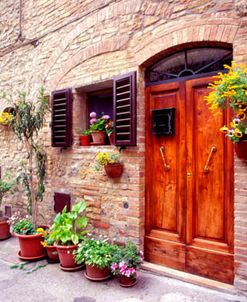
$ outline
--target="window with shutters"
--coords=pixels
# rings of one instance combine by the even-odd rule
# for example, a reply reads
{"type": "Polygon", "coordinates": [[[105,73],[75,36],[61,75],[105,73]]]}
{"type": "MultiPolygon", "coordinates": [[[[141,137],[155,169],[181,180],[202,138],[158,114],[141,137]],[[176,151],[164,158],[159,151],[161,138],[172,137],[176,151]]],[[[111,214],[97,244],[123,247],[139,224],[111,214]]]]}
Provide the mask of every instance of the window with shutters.
{"type": "Polygon", "coordinates": [[[64,89],[62,90],[54,91],[52,94],[52,147],[70,147],[72,144],[72,94],[71,89],[64,89]]]}

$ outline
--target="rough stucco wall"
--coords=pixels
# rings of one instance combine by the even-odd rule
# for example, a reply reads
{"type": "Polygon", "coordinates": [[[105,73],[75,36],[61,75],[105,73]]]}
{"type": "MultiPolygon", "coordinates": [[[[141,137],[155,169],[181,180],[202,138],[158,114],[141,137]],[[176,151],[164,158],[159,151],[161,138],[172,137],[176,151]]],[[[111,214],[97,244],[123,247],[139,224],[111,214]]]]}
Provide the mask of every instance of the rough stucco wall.
{"type": "MultiPolygon", "coordinates": [[[[131,238],[142,244],[144,229],[144,144],[145,140],[144,105],[144,90],[143,71],[150,58],[165,55],[167,50],[177,45],[187,45],[192,42],[214,41],[232,43],[234,48],[234,57],[237,62],[247,62],[247,12],[245,0],[236,1],[230,0],[221,1],[187,0],[166,1],[152,0],[87,1],[83,0],[64,1],[48,0],[22,0],[22,37],[17,41],[19,30],[19,6],[16,1],[1,1],[0,22],[3,28],[0,33],[0,90],[10,91],[25,90],[33,97],[43,83],[48,92],[59,88],[72,87],[81,87],[82,91],[84,86],[107,80],[111,80],[113,76],[133,70],[138,70],[138,123],[137,127],[138,145],[122,151],[122,157],[125,167],[123,177],[118,181],[109,180],[103,173],[96,173],[92,170],[97,150],[114,150],[114,147],[78,147],[76,128],[79,124],[78,113],[82,114],[83,100],[76,94],[74,104],[74,144],[72,149],[64,150],[50,147],[49,116],[43,132],[43,140],[48,152],[48,174],[44,201],[39,208],[49,221],[53,215],[53,191],[71,193],[73,203],[84,197],[88,204],[88,215],[92,220],[93,225],[101,232],[114,237],[131,238]],[[38,38],[39,45],[35,47],[29,43],[38,38]],[[129,203],[129,209],[123,207],[124,201],[129,203]]],[[[247,186],[246,181],[247,165],[235,158],[235,182],[234,186],[235,202],[235,249],[236,271],[235,284],[237,288],[247,291],[247,241],[246,237],[247,225],[247,186]]],[[[10,169],[15,170],[20,159],[21,145],[4,130],[0,130],[1,139],[0,150],[1,155],[0,162],[3,170],[10,169]]],[[[6,199],[4,204],[11,204],[14,210],[19,210],[24,199],[18,192],[6,199]]],[[[1,109],[6,105],[1,103],[1,109]]]]}

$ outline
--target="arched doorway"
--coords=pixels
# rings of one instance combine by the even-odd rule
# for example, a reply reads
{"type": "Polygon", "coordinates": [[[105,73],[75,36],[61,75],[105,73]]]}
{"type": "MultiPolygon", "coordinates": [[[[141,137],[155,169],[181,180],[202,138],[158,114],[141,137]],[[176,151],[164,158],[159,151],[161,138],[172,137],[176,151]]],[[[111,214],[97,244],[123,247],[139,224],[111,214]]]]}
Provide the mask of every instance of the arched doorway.
{"type": "Polygon", "coordinates": [[[233,154],[232,145],[219,132],[219,128],[230,120],[230,111],[220,115],[214,115],[209,110],[204,98],[208,93],[208,83],[213,81],[212,75],[224,70],[224,65],[232,60],[232,49],[206,47],[202,48],[187,49],[163,59],[146,69],[146,211],[145,256],[147,261],[228,283],[233,283],[234,272],[233,257],[233,154]]]}

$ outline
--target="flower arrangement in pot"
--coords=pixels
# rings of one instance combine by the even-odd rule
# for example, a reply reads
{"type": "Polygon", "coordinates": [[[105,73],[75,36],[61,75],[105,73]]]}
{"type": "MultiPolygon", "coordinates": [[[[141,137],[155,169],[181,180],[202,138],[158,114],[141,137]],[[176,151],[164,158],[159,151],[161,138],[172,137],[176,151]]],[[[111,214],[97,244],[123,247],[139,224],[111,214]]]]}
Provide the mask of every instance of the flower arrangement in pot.
{"type": "Polygon", "coordinates": [[[79,137],[80,141],[80,146],[89,146],[90,144],[91,131],[89,129],[85,129],[84,131],[83,129],[82,135],[79,137]]]}
{"type": "MultiPolygon", "coordinates": [[[[6,173],[3,178],[0,178],[0,207],[5,194],[12,190],[13,188],[17,184],[17,180],[14,180],[9,173],[6,173]]],[[[4,240],[9,238],[11,236],[10,229],[10,222],[8,217],[0,216],[0,240],[4,240]]]]}
{"type": "Polygon", "coordinates": [[[47,229],[44,237],[44,241],[40,243],[42,244],[42,245],[46,250],[49,264],[50,263],[55,263],[59,262],[59,259],[57,249],[55,245],[54,246],[55,240],[53,237],[51,240],[51,236],[52,232],[50,228],[48,229],[47,229]]]}
{"type": "MultiPolygon", "coordinates": [[[[20,161],[21,172],[17,177],[18,181],[23,187],[26,192],[28,202],[27,207],[27,211],[32,220],[32,231],[23,233],[18,233],[18,227],[14,228],[19,239],[20,247],[20,251],[18,254],[21,259],[28,260],[39,259],[44,257],[44,250],[41,244],[42,236],[36,233],[38,225],[38,217],[43,215],[38,213],[38,202],[42,202],[45,189],[46,161],[46,153],[41,143],[43,141],[38,139],[38,135],[45,123],[45,117],[49,110],[49,105],[47,95],[46,97],[43,86],[39,91],[36,100],[30,99],[25,92],[20,92],[16,100],[14,100],[5,93],[1,96],[4,98],[11,104],[11,118],[8,122],[8,126],[18,140],[22,141],[23,149],[19,154],[23,154],[23,160],[20,161]],[[27,244],[33,252],[23,254],[21,246],[22,246],[22,240],[31,241],[27,244]],[[40,246],[39,249],[31,246],[34,241],[32,238],[36,236],[40,246]]],[[[23,221],[19,223],[24,223],[23,221]]]]}
{"type": "Polygon", "coordinates": [[[102,281],[107,279],[111,277],[110,265],[112,261],[112,254],[115,247],[107,242],[107,239],[104,240],[100,238],[85,237],[79,245],[78,249],[74,251],[75,259],[78,264],[84,263],[85,261],[86,267],[86,271],[84,275],[88,279],[94,281],[102,281]]]}
{"type": "Polygon", "coordinates": [[[103,166],[108,177],[113,178],[119,178],[122,174],[123,170],[123,166],[120,162],[120,154],[118,153],[102,152],[98,152],[96,158],[97,162],[96,166],[96,170],[99,170],[100,166],[103,166]]]}
{"type": "Polygon", "coordinates": [[[126,287],[130,287],[135,285],[137,281],[138,274],[137,269],[138,265],[143,262],[143,254],[142,252],[138,250],[138,248],[132,241],[127,241],[126,245],[120,246],[122,245],[116,247],[113,253],[112,258],[111,270],[113,274],[119,277],[119,281],[121,286],[126,287]]]}
{"type": "Polygon", "coordinates": [[[60,269],[67,271],[71,271],[80,269],[84,265],[78,265],[75,261],[73,253],[78,247],[78,243],[82,240],[87,231],[85,229],[87,225],[87,219],[84,215],[80,215],[86,210],[86,204],[84,200],[72,206],[71,212],[67,212],[65,207],[62,212],[57,214],[51,227],[50,239],[55,241],[55,246],[56,246],[60,262],[60,269]]]}
{"type": "Polygon", "coordinates": [[[32,222],[29,218],[20,218],[14,215],[10,218],[13,224],[13,231],[15,235],[19,240],[19,244],[20,250],[18,253],[18,255],[21,260],[30,261],[38,260],[46,257],[46,252],[41,243],[45,234],[44,228],[37,228],[36,230],[32,222]]]}
{"type": "Polygon", "coordinates": [[[228,139],[235,143],[235,149],[238,156],[238,149],[239,151],[239,157],[247,159],[247,65],[241,64],[237,64],[232,61],[232,66],[224,65],[224,66],[228,71],[228,73],[219,73],[216,80],[208,86],[212,90],[206,98],[208,104],[210,109],[217,112],[218,109],[223,110],[227,109],[227,107],[230,107],[234,114],[233,115],[232,120],[229,125],[225,125],[220,128],[220,131],[225,134],[228,139]],[[241,152],[241,148],[246,148],[241,152]]]}
{"type": "Polygon", "coordinates": [[[106,143],[106,126],[109,121],[110,117],[109,115],[105,115],[103,112],[101,117],[97,118],[97,114],[95,112],[91,112],[90,115],[90,129],[93,141],[93,143],[98,145],[102,145],[106,143]]]}

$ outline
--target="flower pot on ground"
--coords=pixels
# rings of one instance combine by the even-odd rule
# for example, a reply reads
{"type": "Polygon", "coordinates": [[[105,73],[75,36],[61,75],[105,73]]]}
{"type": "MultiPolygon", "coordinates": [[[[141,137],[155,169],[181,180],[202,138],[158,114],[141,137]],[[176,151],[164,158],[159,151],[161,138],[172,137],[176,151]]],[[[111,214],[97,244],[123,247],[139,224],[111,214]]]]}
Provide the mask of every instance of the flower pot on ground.
{"type": "Polygon", "coordinates": [[[50,236],[52,233],[51,229],[50,228],[46,230],[46,233],[44,237],[44,241],[42,243],[43,247],[46,249],[47,255],[47,261],[50,263],[55,263],[59,262],[59,259],[57,249],[55,245],[54,247],[55,240],[50,238],[50,236]]]}
{"type": "Polygon", "coordinates": [[[120,155],[119,153],[99,152],[96,159],[97,161],[96,170],[99,170],[101,165],[102,168],[103,166],[108,177],[113,178],[117,178],[121,177],[123,170],[123,165],[121,164],[119,159],[120,155]]]}
{"type": "Polygon", "coordinates": [[[0,217],[0,240],[4,240],[10,238],[11,236],[10,229],[10,225],[8,219],[9,221],[8,217],[0,217]]]}
{"type": "Polygon", "coordinates": [[[91,134],[90,130],[84,130],[82,135],[79,137],[80,141],[80,146],[89,146],[90,144],[90,140],[91,134]]]}
{"type": "Polygon", "coordinates": [[[126,287],[130,287],[136,284],[137,278],[137,268],[139,264],[143,261],[143,256],[142,252],[139,251],[137,247],[133,242],[130,241],[129,240],[125,246],[117,246],[114,250],[112,258],[111,270],[113,274],[117,276],[121,286],[126,287]]]}
{"type": "Polygon", "coordinates": [[[115,247],[107,242],[106,240],[89,238],[90,237],[86,237],[79,245],[78,249],[74,252],[76,263],[80,264],[85,262],[86,266],[86,271],[84,275],[88,279],[94,281],[102,281],[107,279],[111,277],[110,265],[113,251],[115,247]]]}
{"type": "Polygon", "coordinates": [[[79,242],[83,239],[85,232],[86,234],[85,228],[87,225],[87,221],[86,217],[81,215],[86,208],[86,204],[84,200],[72,206],[71,212],[67,212],[65,207],[62,212],[57,214],[51,227],[51,232],[50,239],[55,241],[58,254],[60,262],[60,268],[65,271],[76,270],[82,267],[83,263],[80,264],[80,265],[75,262],[73,253],[77,248],[79,242]]]}
{"type": "Polygon", "coordinates": [[[41,243],[43,240],[44,234],[45,232],[43,228],[39,228],[35,230],[32,223],[29,219],[20,219],[19,221],[15,223],[13,227],[13,231],[18,239],[19,241],[19,245],[20,249],[18,253],[18,256],[21,260],[30,261],[38,260],[43,258],[46,257],[46,251],[42,245],[41,243]]]}
{"type": "Polygon", "coordinates": [[[110,116],[103,113],[102,112],[102,116],[99,118],[97,118],[97,114],[95,112],[91,112],[90,115],[90,129],[93,141],[93,144],[101,145],[106,143],[106,126],[108,123],[110,119],[110,116]]]}

